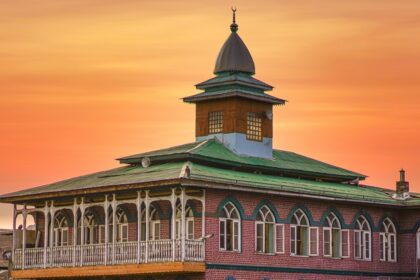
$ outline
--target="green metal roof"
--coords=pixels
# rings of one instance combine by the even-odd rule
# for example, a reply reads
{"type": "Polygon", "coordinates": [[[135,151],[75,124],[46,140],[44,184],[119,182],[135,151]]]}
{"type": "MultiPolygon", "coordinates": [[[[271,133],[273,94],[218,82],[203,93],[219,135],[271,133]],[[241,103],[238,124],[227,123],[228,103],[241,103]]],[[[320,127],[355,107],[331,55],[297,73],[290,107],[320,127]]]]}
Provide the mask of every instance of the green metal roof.
{"type": "Polygon", "coordinates": [[[59,192],[63,192],[103,187],[134,184],[172,179],[178,179],[184,163],[180,162],[174,163],[167,163],[144,168],[140,166],[125,166],[105,171],[90,174],[69,179],[45,185],[16,192],[1,196],[0,198],[33,195],[51,193],[58,193],[57,196],[59,196],[59,192]]]}
{"type": "Polygon", "coordinates": [[[279,150],[273,150],[273,158],[269,159],[254,157],[237,155],[215,139],[192,143],[165,149],[124,157],[119,159],[121,163],[126,163],[131,164],[136,163],[140,163],[142,158],[149,157],[152,162],[157,161],[182,160],[197,160],[209,163],[215,163],[226,166],[249,168],[253,171],[257,170],[274,172],[279,175],[285,173],[297,176],[305,176],[328,179],[336,181],[345,181],[357,179],[363,179],[367,176],[338,167],[307,157],[291,152],[279,150]]]}
{"type": "Polygon", "coordinates": [[[420,206],[420,194],[412,194],[413,198],[403,201],[392,199],[393,191],[380,188],[339,183],[318,182],[313,180],[308,180],[271,175],[259,174],[209,166],[188,161],[184,162],[178,162],[155,164],[145,168],[138,165],[123,167],[78,177],[54,183],[1,196],[0,201],[9,198],[17,198],[52,193],[57,197],[66,196],[71,191],[84,191],[88,189],[95,189],[99,192],[102,188],[109,187],[132,185],[148,182],[158,182],[164,180],[178,179],[183,178],[187,184],[190,180],[193,185],[203,182],[208,186],[236,186],[245,191],[249,188],[265,191],[278,191],[284,194],[299,196],[306,195],[322,199],[329,198],[341,200],[378,204],[385,204],[391,206],[420,206]],[[189,167],[189,176],[184,175],[185,166],[189,167]]]}
{"type": "MultiPolygon", "coordinates": [[[[392,199],[392,191],[385,189],[373,187],[339,183],[320,182],[312,180],[308,180],[269,175],[265,175],[246,172],[240,172],[231,170],[212,167],[191,163],[190,169],[191,173],[190,178],[193,179],[245,186],[261,189],[281,191],[298,194],[304,194],[324,197],[339,198],[351,200],[360,200],[381,203],[394,204],[399,205],[400,201],[392,199]]],[[[420,199],[417,199],[416,203],[420,203],[420,199]]]]}
{"type": "Polygon", "coordinates": [[[212,87],[234,83],[239,84],[246,85],[258,88],[264,90],[272,90],[273,88],[272,86],[265,83],[257,79],[252,77],[252,76],[241,73],[224,73],[226,74],[216,76],[210,79],[196,85],[196,89],[206,89],[212,87]]]}

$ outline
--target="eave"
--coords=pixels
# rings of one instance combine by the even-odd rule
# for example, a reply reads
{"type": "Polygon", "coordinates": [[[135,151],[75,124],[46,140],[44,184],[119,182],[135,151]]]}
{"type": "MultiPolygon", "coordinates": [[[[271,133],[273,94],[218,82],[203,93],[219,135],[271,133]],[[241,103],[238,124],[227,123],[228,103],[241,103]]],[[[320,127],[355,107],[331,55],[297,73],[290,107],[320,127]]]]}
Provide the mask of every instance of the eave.
{"type": "Polygon", "coordinates": [[[284,105],[287,101],[282,99],[271,96],[267,94],[265,94],[265,96],[246,93],[239,91],[234,91],[230,92],[217,94],[206,95],[205,93],[201,93],[183,98],[182,100],[187,103],[195,103],[204,101],[221,99],[233,97],[240,97],[252,100],[254,100],[275,105],[284,105]]]}

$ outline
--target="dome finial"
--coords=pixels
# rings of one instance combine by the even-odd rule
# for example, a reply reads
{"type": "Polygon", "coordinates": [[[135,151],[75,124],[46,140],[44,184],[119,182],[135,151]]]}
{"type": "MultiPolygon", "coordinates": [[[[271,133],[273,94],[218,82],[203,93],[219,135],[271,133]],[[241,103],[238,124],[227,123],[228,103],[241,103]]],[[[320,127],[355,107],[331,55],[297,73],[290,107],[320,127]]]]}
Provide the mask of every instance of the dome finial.
{"type": "Polygon", "coordinates": [[[238,29],[238,25],[236,23],[236,11],[237,11],[236,7],[231,7],[231,9],[233,13],[233,21],[231,25],[230,24],[230,28],[232,32],[236,32],[238,29]]]}

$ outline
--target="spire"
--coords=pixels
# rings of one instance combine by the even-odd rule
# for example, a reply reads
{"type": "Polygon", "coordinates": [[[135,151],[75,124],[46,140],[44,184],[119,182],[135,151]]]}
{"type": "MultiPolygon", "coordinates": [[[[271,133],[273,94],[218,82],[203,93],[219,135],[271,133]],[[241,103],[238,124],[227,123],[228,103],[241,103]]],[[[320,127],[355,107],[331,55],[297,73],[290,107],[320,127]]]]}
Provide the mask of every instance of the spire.
{"type": "Polygon", "coordinates": [[[232,24],[230,26],[231,31],[233,32],[237,32],[238,28],[238,25],[236,23],[236,11],[237,11],[236,7],[232,7],[231,9],[233,13],[232,17],[233,16],[232,24]]]}
{"type": "Polygon", "coordinates": [[[214,73],[216,74],[220,74],[228,72],[239,72],[246,73],[251,75],[255,74],[255,66],[251,55],[249,51],[244,43],[237,33],[238,27],[236,23],[236,13],[237,9],[233,7],[231,9],[233,13],[232,18],[233,16],[232,24],[229,26],[232,32],[222,47],[217,58],[214,73]]]}

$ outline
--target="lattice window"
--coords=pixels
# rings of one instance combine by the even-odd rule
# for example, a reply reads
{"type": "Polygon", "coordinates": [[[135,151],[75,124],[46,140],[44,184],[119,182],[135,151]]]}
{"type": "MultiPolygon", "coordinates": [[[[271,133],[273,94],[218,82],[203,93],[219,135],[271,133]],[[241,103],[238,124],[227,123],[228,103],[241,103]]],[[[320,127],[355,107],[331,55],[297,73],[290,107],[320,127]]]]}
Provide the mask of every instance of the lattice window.
{"type": "Polygon", "coordinates": [[[262,141],[262,119],[261,115],[257,113],[249,112],[247,116],[247,131],[246,135],[248,140],[258,141],[262,141]]]}
{"type": "Polygon", "coordinates": [[[220,133],[223,131],[223,112],[219,111],[215,111],[217,112],[210,112],[209,115],[209,134],[220,133]]]}

